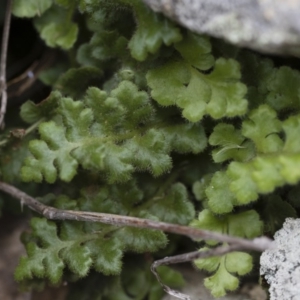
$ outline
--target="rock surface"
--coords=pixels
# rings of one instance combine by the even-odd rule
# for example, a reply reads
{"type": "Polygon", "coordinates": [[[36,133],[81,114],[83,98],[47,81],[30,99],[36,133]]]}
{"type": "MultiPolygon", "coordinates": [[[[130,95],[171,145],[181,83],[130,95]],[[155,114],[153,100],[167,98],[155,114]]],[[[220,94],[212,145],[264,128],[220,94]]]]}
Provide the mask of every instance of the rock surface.
{"type": "Polygon", "coordinates": [[[300,299],[300,224],[300,219],[287,218],[282,228],[274,235],[275,243],[275,248],[264,252],[261,257],[261,262],[260,260],[261,267],[260,272],[265,278],[270,285],[269,291],[271,300],[295,300],[300,299]]]}
{"type": "Polygon", "coordinates": [[[289,54],[300,56],[300,0],[196,0],[142,0],[153,10],[164,14],[190,30],[202,34],[207,34],[216,37],[222,38],[238,46],[245,46],[266,53],[289,54]]]}

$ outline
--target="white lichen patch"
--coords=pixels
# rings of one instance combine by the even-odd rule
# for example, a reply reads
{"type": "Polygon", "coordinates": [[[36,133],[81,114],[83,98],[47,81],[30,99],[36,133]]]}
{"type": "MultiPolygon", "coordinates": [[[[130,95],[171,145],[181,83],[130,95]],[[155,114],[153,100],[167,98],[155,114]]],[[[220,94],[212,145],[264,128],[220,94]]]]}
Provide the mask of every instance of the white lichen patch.
{"type": "Polygon", "coordinates": [[[267,250],[262,254],[260,262],[261,265],[260,272],[270,285],[269,291],[271,300],[296,300],[300,299],[300,219],[287,218],[282,228],[274,235],[275,243],[274,249],[267,250]]]}

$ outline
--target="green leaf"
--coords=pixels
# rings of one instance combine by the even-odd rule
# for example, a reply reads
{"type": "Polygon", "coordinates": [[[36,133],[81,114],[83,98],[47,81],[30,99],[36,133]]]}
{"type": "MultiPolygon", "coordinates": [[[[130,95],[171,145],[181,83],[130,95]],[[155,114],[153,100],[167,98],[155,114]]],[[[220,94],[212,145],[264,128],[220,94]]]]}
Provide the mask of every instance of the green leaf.
{"type": "MultiPolygon", "coordinates": [[[[217,216],[207,209],[200,211],[197,221],[196,219],[191,222],[191,226],[202,229],[209,230],[235,236],[244,237],[250,239],[260,235],[262,231],[262,227],[263,223],[259,220],[259,216],[256,211],[250,210],[235,214],[229,214],[221,216],[217,216]]],[[[211,245],[215,245],[217,242],[211,241],[206,242],[211,245]]]]}
{"type": "Polygon", "coordinates": [[[258,152],[265,153],[271,153],[280,151],[282,149],[283,143],[279,135],[282,129],[281,122],[277,118],[276,112],[267,105],[262,105],[256,109],[249,113],[248,116],[249,120],[244,120],[242,127],[242,134],[253,141],[255,145],[258,152]]]}
{"type": "MultiPolygon", "coordinates": [[[[234,194],[239,202],[246,204],[251,202],[257,200],[258,196],[257,191],[257,185],[251,176],[251,174],[254,170],[252,163],[245,163],[233,162],[228,166],[227,174],[231,180],[230,189],[234,194]]],[[[263,179],[267,181],[267,178],[263,179]]]]}
{"type": "Polygon", "coordinates": [[[0,159],[1,171],[1,180],[2,180],[8,183],[16,184],[21,181],[20,172],[24,159],[29,155],[28,144],[31,138],[31,137],[27,136],[21,140],[23,141],[17,140],[13,141],[13,138],[9,145],[13,147],[6,147],[2,150],[0,159]]]}
{"type": "Polygon", "coordinates": [[[115,238],[108,239],[104,238],[90,241],[86,244],[88,248],[91,252],[92,257],[94,257],[94,262],[93,266],[95,270],[102,273],[106,275],[116,275],[120,273],[122,269],[123,247],[124,248],[122,244],[119,240],[115,238]],[[105,245],[105,247],[102,246],[105,245]],[[101,249],[101,251],[98,250],[101,249]]]}
{"type": "Polygon", "coordinates": [[[207,70],[213,67],[214,63],[214,58],[211,53],[211,43],[207,37],[197,35],[192,33],[188,31],[183,37],[183,39],[179,42],[175,43],[175,48],[181,55],[184,60],[196,68],[200,70],[207,70]]]}
{"type": "MultiPolygon", "coordinates": [[[[221,259],[221,258],[217,256],[213,256],[203,259],[197,259],[193,261],[193,262],[198,269],[206,270],[206,271],[210,272],[214,272],[218,269],[221,259]]],[[[205,252],[210,250],[210,248],[206,247],[204,247],[200,249],[199,252],[205,252]]]]}
{"type": "MultiPolygon", "coordinates": [[[[299,169],[300,163],[300,156],[299,154],[300,144],[297,138],[297,133],[300,129],[300,115],[293,115],[281,124],[285,133],[285,141],[282,142],[277,133],[269,135],[270,138],[266,137],[258,132],[269,132],[273,130],[276,132],[278,121],[272,113],[273,122],[275,129],[271,127],[267,123],[259,130],[257,125],[255,133],[255,126],[253,122],[246,121],[247,133],[258,145],[262,151],[272,151],[278,147],[278,152],[271,155],[259,155],[247,163],[233,162],[228,166],[227,175],[231,178],[230,189],[235,195],[239,203],[248,203],[257,199],[260,193],[269,193],[274,191],[276,187],[280,187],[287,183],[292,184],[296,184],[300,179],[300,173],[299,169]]],[[[253,113],[259,123],[268,118],[269,107],[263,106],[254,112],[265,111],[265,115],[258,113],[253,113]]],[[[271,124],[273,123],[269,120],[271,124]]]]}
{"type": "MultiPolygon", "coordinates": [[[[252,256],[246,253],[240,252],[231,252],[231,253],[224,255],[221,257],[213,257],[202,259],[197,259],[193,262],[198,269],[209,271],[207,272],[215,272],[212,276],[208,277],[204,280],[204,284],[211,292],[214,297],[221,297],[225,295],[227,291],[233,291],[237,289],[239,284],[239,279],[234,275],[236,274],[240,276],[248,273],[252,270],[253,264],[252,260],[252,256]]],[[[209,248],[205,247],[199,250],[201,252],[210,250],[209,248]]]]}
{"type": "Polygon", "coordinates": [[[282,200],[282,198],[278,195],[270,195],[263,199],[263,208],[262,212],[263,218],[265,221],[265,231],[273,233],[280,229],[287,218],[297,218],[297,213],[293,206],[287,202],[282,200]]]}
{"type": "Polygon", "coordinates": [[[55,89],[59,90],[61,93],[69,96],[76,99],[83,97],[85,92],[89,87],[93,86],[97,87],[101,85],[103,74],[102,70],[92,66],[85,66],[78,68],[71,68],[61,76],[58,79],[55,84],[55,89]]]}
{"type": "Polygon", "coordinates": [[[207,145],[207,139],[205,135],[204,129],[200,123],[194,124],[192,123],[178,124],[179,125],[173,124],[171,126],[163,128],[162,131],[170,144],[172,148],[175,151],[179,153],[192,153],[196,154],[203,151],[207,145]]]}
{"type": "MultiPolygon", "coordinates": [[[[97,170],[103,172],[109,182],[120,182],[130,180],[133,170],[148,170],[155,176],[159,176],[171,168],[172,164],[170,155],[170,151],[179,149],[178,142],[183,141],[183,145],[179,150],[198,152],[204,148],[205,140],[200,126],[192,127],[182,124],[183,127],[179,130],[178,124],[167,123],[165,128],[152,128],[154,111],[147,94],[141,91],[132,82],[124,81],[109,94],[96,88],[88,88],[84,102],[73,100],[69,98],[62,98],[57,109],[59,123],[46,122],[39,125],[40,140],[31,141],[29,147],[33,156],[27,158],[21,171],[23,180],[40,182],[44,179],[51,184],[56,181],[58,175],[61,180],[68,182],[76,175],[79,164],[86,170],[97,170]],[[190,140],[189,135],[198,139],[188,146],[187,144],[190,140]],[[198,137],[195,133],[198,127],[199,132],[198,137]],[[166,138],[168,132],[170,138],[166,138]]],[[[162,121],[157,119],[158,124],[162,121]]]]}
{"type": "Polygon", "coordinates": [[[79,277],[83,277],[86,276],[93,262],[89,248],[86,246],[78,245],[74,245],[72,248],[68,249],[63,249],[62,252],[62,256],[63,256],[71,271],[78,275],[79,277]]]}
{"type": "Polygon", "coordinates": [[[192,122],[196,122],[202,119],[206,113],[216,119],[227,116],[232,117],[245,114],[247,107],[247,102],[244,98],[246,91],[246,87],[239,81],[240,77],[239,64],[233,60],[218,59],[215,64],[214,69],[210,74],[205,74],[200,72],[184,61],[170,61],[159,67],[148,72],[146,77],[148,84],[151,89],[151,97],[160,104],[164,106],[176,105],[183,109],[183,116],[192,122]],[[168,88],[168,93],[166,93],[166,85],[168,88]]]}
{"type": "Polygon", "coordinates": [[[108,275],[118,275],[121,271],[123,252],[124,248],[119,240],[114,237],[106,237],[104,227],[107,231],[109,227],[98,226],[99,231],[95,232],[86,232],[81,223],[77,222],[63,222],[59,227],[53,222],[40,218],[32,218],[31,223],[32,230],[31,238],[26,241],[27,257],[22,257],[16,271],[15,276],[18,281],[22,281],[36,277],[40,278],[49,279],[54,285],[61,281],[63,275],[63,271],[66,266],[77,276],[81,277],[86,276],[92,266],[98,271],[108,275]]]}
{"type": "Polygon", "coordinates": [[[228,234],[231,235],[242,237],[244,237],[248,239],[252,239],[262,234],[263,227],[263,223],[260,219],[259,214],[254,210],[249,210],[236,214],[234,214],[227,216],[228,220],[228,234]]]}
{"type": "Polygon", "coordinates": [[[21,107],[20,115],[21,117],[25,122],[30,124],[38,121],[45,117],[50,117],[58,106],[58,104],[62,97],[60,93],[56,91],[53,91],[48,97],[41,102],[37,104],[33,103],[35,102],[29,101],[25,102],[21,107]]]}
{"type": "Polygon", "coordinates": [[[120,35],[117,31],[112,31],[100,30],[95,32],[89,42],[81,45],[78,50],[77,55],[77,60],[80,64],[93,67],[97,66],[102,67],[104,62],[109,61],[109,65],[113,65],[113,59],[119,58],[123,58],[127,53],[126,49],[128,42],[125,37],[120,35]]]}
{"type": "Polygon", "coordinates": [[[288,119],[283,122],[282,121],[282,126],[285,133],[285,140],[283,150],[284,152],[293,153],[299,153],[300,149],[300,142],[298,138],[298,129],[300,129],[300,115],[293,115],[295,116],[290,116],[288,119]]]}
{"type": "Polygon", "coordinates": [[[24,181],[30,181],[41,182],[44,178],[47,182],[52,183],[56,181],[57,177],[57,170],[55,164],[59,170],[59,177],[63,180],[68,182],[75,176],[78,163],[69,153],[69,151],[62,152],[59,148],[62,147],[68,148],[72,150],[70,143],[66,138],[63,130],[53,122],[46,123],[42,123],[39,128],[41,136],[47,138],[51,144],[51,148],[48,148],[47,144],[43,141],[33,140],[29,143],[29,148],[34,157],[27,157],[21,171],[21,175],[24,181]],[[48,133],[52,133],[48,138],[48,133]]]}
{"type": "Polygon", "coordinates": [[[153,252],[157,251],[162,248],[164,248],[167,244],[167,238],[163,232],[149,229],[134,228],[128,227],[124,227],[118,231],[115,235],[120,241],[123,246],[124,246],[126,250],[130,250],[134,251],[138,253],[149,252],[153,252]]]}
{"type": "Polygon", "coordinates": [[[167,266],[161,266],[157,268],[157,271],[160,277],[165,284],[172,287],[177,287],[177,288],[185,286],[184,285],[185,281],[181,273],[167,266]]]}
{"type": "Polygon", "coordinates": [[[78,32],[78,28],[77,24],[73,23],[70,17],[72,14],[72,10],[69,11],[63,8],[59,8],[58,6],[54,6],[40,17],[35,20],[35,26],[39,32],[41,37],[49,47],[59,47],[65,50],[72,48],[77,39],[78,32]]]}
{"type": "Polygon", "coordinates": [[[209,136],[209,144],[213,146],[218,146],[218,148],[212,151],[212,156],[215,162],[218,163],[233,159],[237,161],[247,161],[254,156],[254,148],[252,143],[248,141],[245,141],[245,137],[241,133],[240,131],[235,129],[233,125],[229,124],[219,123],[214,129],[213,133],[209,136]]]}
{"type": "Polygon", "coordinates": [[[210,209],[213,213],[221,214],[231,212],[234,206],[238,204],[233,193],[229,190],[230,179],[225,172],[215,172],[210,182],[205,190],[205,193],[208,199],[208,205],[210,209]]]}
{"type": "Polygon", "coordinates": [[[31,222],[31,226],[33,230],[33,234],[39,241],[40,246],[36,245],[35,243],[29,242],[26,248],[28,257],[22,257],[16,271],[15,276],[18,281],[30,279],[34,276],[41,278],[48,278],[53,283],[58,283],[61,279],[65,265],[67,264],[72,270],[74,272],[80,276],[84,276],[92,263],[92,259],[88,258],[86,254],[87,249],[84,247],[76,246],[76,242],[68,241],[62,241],[57,235],[57,229],[55,223],[46,220],[41,218],[33,218],[31,222]]]}
{"type": "Polygon", "coordinates": [[[53,24],[55,23],[49,24],[50,25],[44,27],[41,32],[41,38],[43,38],[48,46],[51,47],[60,47],[63,49],[70,49],[74,44],[77,38],[78,31],[78,27],[75,23],[67,22],[68,23],[60,24],[53,24]]]}
{"type": "Polygon", "coordinates": [[[269,92],[266,99],[266,103],[267,103],[277,111],[285,109],[300,109],[300,92],[298,84],[300,79],[300,75],[299,71],[291,69],[292,68],[284,66],[277,69],[275,69],[272,74],[269,75],[269,80],[267,84],[267,88],[269,92]]]}
{"type": "MultiPolygon", "coordinates": [[[[218,232],[222,232],[222,234],[226,226],[226,219],[222,216],[219,218],[214,216],[212,212],[208,209],[204,209],[199,213],[198,218],[198,219],[193,220],[190,224],[190,226],[198,228],[203,228],[201,229],[208,230],[218,232]]],[[[211,245],[216,245],[217,243],[218,242],[212,240],[208,240],[207,243],[211,245]]]]}
{"type": "Polygon", "coordinates": [[[55,3],[65,8],[67,8],[73,5],[74,5],[74,1],[72,0],[55,0],[55,3]]]}
{"type": "Polygon", "coordinates": [[[38,79],[44,84],[50,86],[55,86],[56,83],[60,76],[68,70],[69,66],[68,62],[57,62],[52,66],[46,69],[41,71],[38,76],[38,79]]]}
{"type": "Polygon", "coordinates": [[[162,16],[155,13],[149,9],[146,5],[139,1],[128,2],[133,5],[135,15],[137,24],[137,29],[129,42],[128,46],[131,52],[133,58],[139,61],[144,61],[147,57],[149,53],[153,54],[157,52],[163,43],[168,46],[181,40],[182,38],[180,31],[172,22],[162,16]]]}
{"type": "Polygon", "coordinates": [[[53,0],[14,0],[13,3],[12,12],[16,17],[20,17],[20,18],[24,17],[31,18],[35,16],[40,16],[47,10],[52,6],[53,0]]]}
{"type": "Polygon", "coordinates": [[[186,189],[184,185],[180,183],[176,183],[168,190],[166,195],[159,196],[152,198],[149,202],[149,207],[147,210],[148,213],[152,214],[161,220],[165,222],[186,225],[194,218],[195,212],[194,208],[192,204],[188,199],[188,194],[186,189]]]}
{"type": "Polygon", "coordinates": [[[195,181],[193,185],[193,193],[198,201],[202,201],[206,199],[206,195],[205,191],[208,186],[210,183],[211,179],[213,175],[211,174],[206,174],[200,179],[202,180],[195,181]]]}
{"type": "Polygon", "coordinates": [[[126,215],[134,212],[134,207],[138,205],[143,199],[144,195],[143,191],[137,186],[135,180],[132,180],[125,183],[120,184],[106,185],[100,187],[96,186],[90,186],[80,191],[82,197],[78,200],[80,209],[84,211],[92,211],[105,213],[118,214],[126,215]]]}
{"type": "Polygon", "coordinates": [[[238,278],[232,275],[226,270],[225,266],[221,264],[217,272],[213,275],[205,279],[204,282],[205,287],[211,290],[212,295],[215,297],[221,297],[225,295],[226,295],[226,291],[233,291],[237,289],[239,285],[239,281],[238,278]]]}

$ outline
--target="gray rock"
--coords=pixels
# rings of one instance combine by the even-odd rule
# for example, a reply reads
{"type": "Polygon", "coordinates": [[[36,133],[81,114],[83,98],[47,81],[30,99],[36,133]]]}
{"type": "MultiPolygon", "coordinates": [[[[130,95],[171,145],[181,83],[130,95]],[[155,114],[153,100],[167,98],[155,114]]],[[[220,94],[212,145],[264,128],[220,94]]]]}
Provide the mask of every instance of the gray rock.
{"type": "Polygon", "coordinates": [[[274,235],[275,243],[274,249],[268,250],[262,254],[260,262],[261,265],[260,272],[265,278],[270,285],[269,291],[271,300],[296,300],[300,299],[300,219],[287,218],[282,228],[274,235]]]}
{"type": "Polygon", "coordinates": [[[296,56],[300,56],[300,0],[196,0],[142,0],[155,11],[160,12],[187,28],[197,33],[210,35],[216,37],[223,38],[229,42],[239,46],[243,46],[268,53],[291,54],[296,56]]]}

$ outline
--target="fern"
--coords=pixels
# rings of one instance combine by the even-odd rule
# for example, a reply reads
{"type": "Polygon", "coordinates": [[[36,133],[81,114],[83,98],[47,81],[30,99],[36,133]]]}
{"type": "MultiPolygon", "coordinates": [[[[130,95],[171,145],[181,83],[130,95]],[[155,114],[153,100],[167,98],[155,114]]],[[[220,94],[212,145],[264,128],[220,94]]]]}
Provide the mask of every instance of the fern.
{"type": "MultiPolygon", "coordinates": [[[[217,41],[189,32],[151,10],[138,0],[54,0],[15,0],[13,11],[16,17],[31,18],[39,35],[48,47],[60,49],[56,64],[40,74],[41,80],[51,86],[52,91],[48,97],[39,103],[28,101],[21,106],[20,118],[9,118],[7,131],[1,137],[1,151],[0,168],[2,179],[14,184],[36,196],[57,191],[40,198],[41,201],[57,208],[118,214],[186,225],[250,239],[265,233],[272,234],[280,227],[286,217],[296,217],[299,207],[300,163],[299,71],[243,50],[229,51],[217,41]],[[29,126],[27,131],[14,129],[29,126]],[[195,207],[199,214],[195,220],[195,207]]],[[[15,274],[17,280],[26,288],[41,288],[47,283],[58,286],[64,281],[76,281],[70,290],[69,298],[87,299],[129,299],[128,290],[133,299],[162,299],[162,290],[150,274],[149,266],[156,256],[175,254],[181,239],[175,240],[161,232],[143,229],[67,221],[49,221],[34,216],[31,220],[31,231],[22,237],[28,254],[21,258],[15,274]]],[[[217,298],[229,291],[237,289],[240,277],[250,272],[253,266],[252,255],[236,251],[221,257],[195,260],[196,267],[212,273],[204,283],[217,298]]],[[[159,271],[164,282],[177,287],[182,286],[182,279],[176,272],[164,268],[159,271]]],[[[202,242],[201,251],[217,246],[217,241],[202,242]]]]}
{"type": "Polygon", "coordinates": [[[147,77],[148,84],[152,90],[151,95],[158,103],[165,106],[176,105],[183,109],[183,116],[192,122],[196,122],[202,119],[206,113],[216,119],[227,116],[232,117],[238,115],[243,115],[247,109],[247,101],[243,98],[246,93],[246,86],[239,82],[241,76],[238,63],[231,59],[227,60],[220,58],[214,62],[214,60],[210,53],[210,45],[208,40],[202,37],[196,37],[190,34],[187,39],[174,45],[183,58],[172,59],[163,65],[148,72],[147,77]],[[214,68],[210,74],[205,74],[201,71],[213,68],[214,68]],[[170,93],[165,93],[165,84],[171,88],[170,93]],[[185,60],[188,55],[189,59],[185,60]]]}
{"type": "MultiPolygon", "coordinates": [[[[39,129],[42,140],[35,140],[30,143],[29,147],[33,157],[27,159],[22,170],[22,178],[26,181],[33,180],[39,182],[44,178],[49,183],[55,182],[58,174],[60,179],[67,181],[71,181],[75,175],[79,165],[88,170],[98,170],[103,172],[110,183],[129,180],[134,169],[148,170],[157,177],[171,168],[171,158],[169,154],[171,150],[200,152],[205,146],[204,135],[198,135],[198,141],[193,140],[194,136],[194,126],[182,125],[185,130],[180,132],[180,127],[171,125],[160,128],[155,128],[155,124],[161,120],[154,118],[154,110],[146,93],[138,91],[137,87],[132,82],[124,81],[109,95],[105,92],[95,88],[89,88],[83,102],[76,102],[69,98],[62,98],[57,108],[58,115],[62,120],[60,125],[52,121],[40,124],[39,129]]],[[[201,128],[195,124],[201,134],[201,128]]]]}

